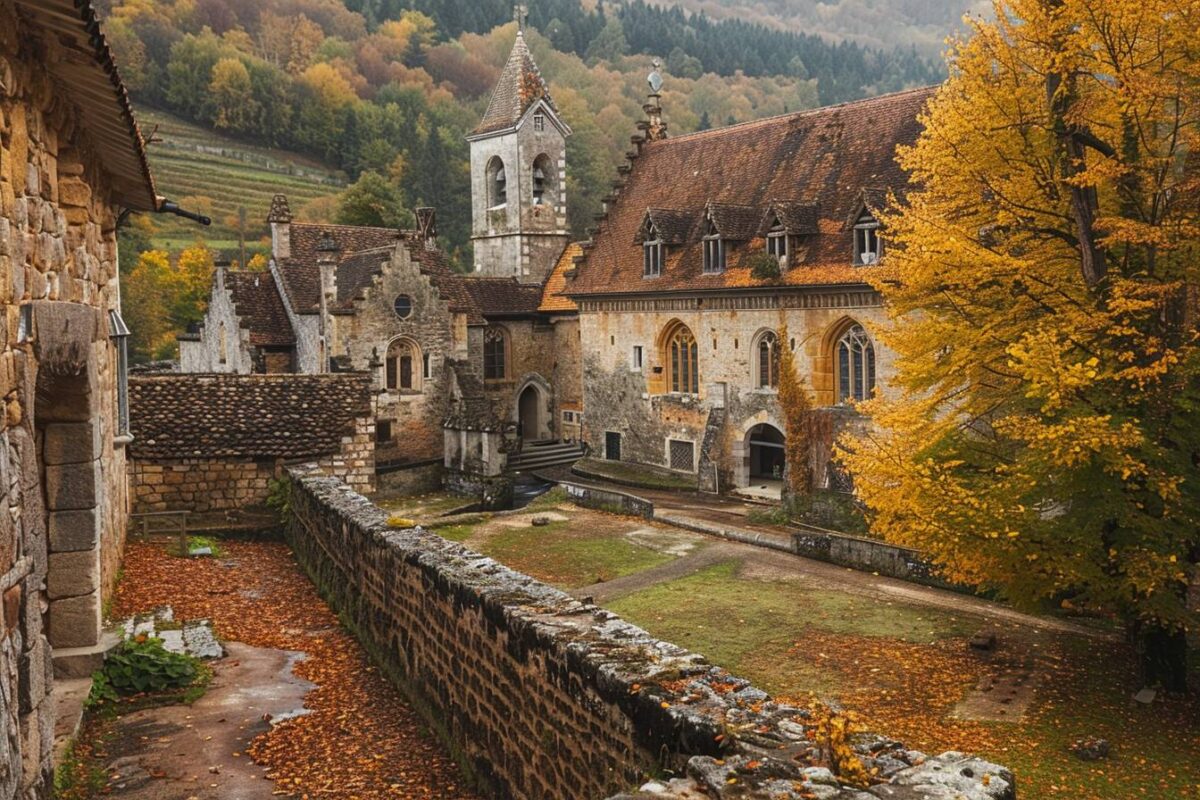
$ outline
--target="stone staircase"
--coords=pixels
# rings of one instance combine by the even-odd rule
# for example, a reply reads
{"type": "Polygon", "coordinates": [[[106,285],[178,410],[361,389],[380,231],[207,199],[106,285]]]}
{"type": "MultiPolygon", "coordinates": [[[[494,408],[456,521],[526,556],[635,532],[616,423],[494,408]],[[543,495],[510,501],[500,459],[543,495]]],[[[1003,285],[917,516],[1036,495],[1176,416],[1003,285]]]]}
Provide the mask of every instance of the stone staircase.
{"type": "Polygon", "coordinates": [[[525,471],[554,466],[572,464],[585,456],[582,445],[575,442],[566,442],[558,440],[539,442],[525,442],[521,452],[509,455],[507,468],[509,472],[525,471]]]}

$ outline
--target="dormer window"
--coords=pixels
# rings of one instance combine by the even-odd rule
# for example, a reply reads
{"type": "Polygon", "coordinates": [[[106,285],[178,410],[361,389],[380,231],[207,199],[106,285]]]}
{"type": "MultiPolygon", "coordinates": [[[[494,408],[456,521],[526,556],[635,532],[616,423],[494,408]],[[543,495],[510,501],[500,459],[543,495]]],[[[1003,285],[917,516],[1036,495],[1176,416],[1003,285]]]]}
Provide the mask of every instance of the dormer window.
{"type": "Polygon", "coordinates": [[[662,272],[664,248],[660,234],[654,225],[650,225],[646,234],[646,238],[643,242],[643,277],[652,278],[661,276],[662,272]]]}
{"type": "Polygon", "coordinates": [[[879,262],[881,254],[881,247],[878,232],[880,227],[878,222],[869,211],[864,211],[859,217],[854,227],[854,266],[874,265],[879,262]]]}
{"type": "Polygon", "coordinates": [[[717,274],[726,270],[726,253],[724,241],[712,220],[708,219],[705,226],[705,232],[703,238],[703,273],[708,274],[717,274]]]}
{"type": "Polygon", "coordinates": [[[781,221],[780,221],[777,216],[767,235],[767,253],[776,258],[783,264],[786,262],[789,254],[788,239],[787,233],[781,221]]]}
{"type": "Polygon", "coordinates": [[[545,130],[545,115],[540,113],[533,115],[533,127],[536,132],[541,132],[545,130]]]}

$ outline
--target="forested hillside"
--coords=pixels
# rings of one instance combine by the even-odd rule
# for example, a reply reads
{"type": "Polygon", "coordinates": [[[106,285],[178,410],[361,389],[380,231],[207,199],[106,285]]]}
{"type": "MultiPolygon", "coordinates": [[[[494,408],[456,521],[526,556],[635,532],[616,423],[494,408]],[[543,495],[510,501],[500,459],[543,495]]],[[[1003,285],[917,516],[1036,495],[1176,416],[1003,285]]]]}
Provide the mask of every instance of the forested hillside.
{"type": "MultiPolygon", "coordinates": [[[[257,147],[284,149],[317,160],[359,182],[357,196],[339,204],[325,199],[319,211],[352,222],[403,223],[415,205],[435,205],[447,248],[464,264],[469,240],[469,197],[466,134],[477,122],[516,33],[510,0],[110,0],[105,29],[136,101],[257,147]]],[[[682,132],[933,82],[941,73],[937,63],[903,48],[885,52],[735,21],[720,22],[643,2],[582,4],[577,0],[542,0],[530,4],[528,39],[559,106],[576,133],[569,141],[570,222],[580,236],[597,209],[639,119],[652,55],[665,59],[664,105],[672,130],[682,132]]],[[[152,163],[167,154],[164,146],[151,146],[152,163]]],[[[264,208],[248,208],[253,223],[260,224],[264,208]]],[[[189,192],[204,204],[202,187],[192,185],[189,192]]],[[[215,180],[209,199],[226,190],[215,180]]]]}
{"type": "Polygon", "coordinates": [[[962,29],[961,20],[964,14],[991,15],[991,0],[652,0],[656,5],[681,8],[705,14],[714,20],[735,19],[781,29],[819,35],[834,40],[844,40],[875,48],[900,46],[915,47],[921,54],[936,55],[943,51],[946,34],[962,29]]]}

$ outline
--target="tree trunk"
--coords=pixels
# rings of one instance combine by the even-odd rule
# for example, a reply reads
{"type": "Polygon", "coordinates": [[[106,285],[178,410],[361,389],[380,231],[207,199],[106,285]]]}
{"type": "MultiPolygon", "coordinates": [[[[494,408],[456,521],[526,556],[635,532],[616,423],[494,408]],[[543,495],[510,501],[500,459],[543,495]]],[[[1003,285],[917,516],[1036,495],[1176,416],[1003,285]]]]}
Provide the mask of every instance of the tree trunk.
{"type": "Polygon", "coordinates": [[[1186,630],[1176,628],[1170,629],[1154,624],[1137,626],[1138,647],[1141,659],[1142,682],[1145,687],[1159,686],[1170,692],[1185,693],[1188,688],[1188,643],[1186,630]]]}

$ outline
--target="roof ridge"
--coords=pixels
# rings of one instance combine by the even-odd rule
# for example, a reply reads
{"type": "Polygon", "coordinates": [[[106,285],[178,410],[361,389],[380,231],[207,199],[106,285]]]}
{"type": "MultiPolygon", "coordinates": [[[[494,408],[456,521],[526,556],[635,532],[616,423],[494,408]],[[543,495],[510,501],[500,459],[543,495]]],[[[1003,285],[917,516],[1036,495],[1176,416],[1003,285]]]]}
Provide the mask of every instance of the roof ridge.
{"type": "Polygon", "coordinates": [[[398,237],[403,233],[412,233],[406,229],[397,228],[386,226],[353,225],[347,224],[316,222],[292,222],[291,225],[318,228],[331,228],[395,232],[398,237]]]}
{"type": "Polygon", "coordinates": [[[881,101],[893,99],[912,94],[933,93],[940,85],[928,85],[841,103],[769,116],[703,131],[698,131],[658,140],[653,143],[669,143],[690,140],[750,127],[763,125],[783,120],[817,115],[845,108],[870,104],[881,101]]]}

